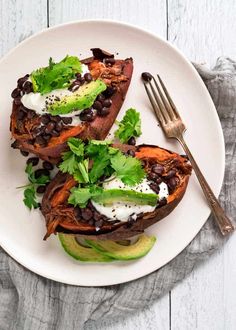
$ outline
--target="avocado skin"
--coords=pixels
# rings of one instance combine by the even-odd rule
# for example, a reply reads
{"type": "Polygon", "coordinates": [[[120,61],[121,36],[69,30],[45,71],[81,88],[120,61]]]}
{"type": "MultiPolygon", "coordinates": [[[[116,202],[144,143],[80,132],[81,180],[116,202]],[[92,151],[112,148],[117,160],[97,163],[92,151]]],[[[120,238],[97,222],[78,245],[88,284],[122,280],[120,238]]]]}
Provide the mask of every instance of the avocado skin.
{"type": "Polygon", "coordinates": [[[119,244],[113,241],[108,241],[96,240],[96,241],[85,239],[85,242],[90,246],[96,250],[97,252],[101,253],[105,256],[110,257],[117,260],[131,260],[140,258],[146,255],[151,249],[155,243],[156,241],[156,237],[154,236],[148,236],[144,234],[140,235],[136,243],[132,244],[133,245],[126,246],[119,244]]]}
{"type": "Polygon", "coordinates": [[[107,189],[109,190],[104,190],[103,193],[92,197],[92,200],[100,204],[108,205],[113,203],[114,202],[118,201],[131,202],[135,203],[139,205],[148,205],[155,206],[157,203],[158,199],[158,195],[153,193],[145,193],[137,192],[132,190],[116,189],[107,189]]]}
{"type": "Polygon", "coordinates": [[[53,103],[47,107],[47,109],[51,114],[52,115],[57,115],[66,114],[70,113],[75,110],[81,110],[86,109],[92,106],[97,96],[101,93],[106,90],[107,86],[106,85],[102,80],[98,79],[96,80],[91,82],[83,85],[79,88],[77,92],[75,92],[71,95],[67,95],[61,98],[60,100],[53,103]]]}
{"type": "Polygon", "coordinates": [[[74,235],[69,235],[59,233],[61,234],[58,234],[60,242],[66,253],[68,254],[75,259],[80,261],[89,262],[109,262],[115,260],[111,258],[102,254],[91,248],[88,248],[84,247],[78,243],[74,235]]]}

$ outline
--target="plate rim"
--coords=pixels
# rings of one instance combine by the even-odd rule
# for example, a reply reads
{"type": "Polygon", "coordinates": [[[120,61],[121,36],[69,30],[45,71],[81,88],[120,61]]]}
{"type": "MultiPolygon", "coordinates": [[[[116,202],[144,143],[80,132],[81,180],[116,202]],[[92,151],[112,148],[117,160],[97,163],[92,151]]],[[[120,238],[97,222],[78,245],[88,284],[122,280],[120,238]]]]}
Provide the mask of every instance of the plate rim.
{"type": "MultiPolygon", "coordinates": [[[[223,168],[220,174],[219,183],[219,188],[215,194],[217,198],[218,197],[222,188],[224,178],[225,168],[225,144],[223,131],[219,117],[215,106],[209,92],[200,76],[195,68],[188,58],[184,55],[185,54],[169,41],[165,39],[157,34],[152,32],[145,28],[143,28],[134,24],[128,23],[121,20],[101,19],[85,19],[81,20],[74,20],[56,25],[51,27],[44,28],[25,39],[19,43],[14,47],[7,52],[4,56],[0,58],[0,67],[7,58],[19,48],[21,47],[30,40],[37,37],[37,36],[45,34],[49,31],[56,30],[59,28],[64,26],[77,25],[89,23],[100,23],[111,24],[113,25],[127,27],[150,36],[162,43],[169,48],[172,48],[178,54],[188,67],[191,71],[200,84],[203,89],[204,89],[211,106],[215,110],[211,112],[215,117],[219,135],[222,151],[222,157],[223,168]]],[[[54,281],[75,286],[89,287],[95,287],[108,286],[131,282],[138,279],[153,273],[167,264],[171,261],[187,247],[189,243],[193,240],[204,225],[209,217],[210,213],[211,213],[209,208],[209,212],[202,226],[198,229],[194,231],[194,236],[190,240],[185,242],[185,247],[175,253],[170,260],[166,261],[162,266],[152,271],[145,274],[135,274],[131,279],[119,281],[114,281],[114,283],[108,284],[100,283],[95,285],[83,284],[72,283],[71,281],[65,279],[63,280],[54,276],[45,275],[42,271],[35,270],[31,265],[30,267],[23,262],[20,262],[9,252],[7,247],[5,247],[0,241],[0,247],[2,247],[7,254],[16,261],[20,265],[36,274],[54,281]]]]}

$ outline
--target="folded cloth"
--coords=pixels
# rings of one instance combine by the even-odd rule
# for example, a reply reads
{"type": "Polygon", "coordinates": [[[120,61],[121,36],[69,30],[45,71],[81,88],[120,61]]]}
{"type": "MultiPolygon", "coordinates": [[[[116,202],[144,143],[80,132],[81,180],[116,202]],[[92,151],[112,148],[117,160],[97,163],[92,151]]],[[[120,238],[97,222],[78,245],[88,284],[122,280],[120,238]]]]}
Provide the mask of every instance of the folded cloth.
{"type": "MultiPolygon", "coordinates": [[[[226,241],[218,232],[210,216],[203,228],[188,246],[173,260],[157,271],[143,278],[124,284],[108,287],[95,288],[70,286],[48,280],[30,272],[12,259],[0,248],[0,330],[13,329],[27,329],[31,330],[44,329],[48,330],[52,329],[63,330],[90,328],[100,328],[101,322],[110,317],[119,319],[125,317],[130,313],[142,309],[169,291],[178,282],[188,275],[199,262],[208,257],[226,241]]],[[[206,85],[216,106],[224,132],[226,147],[226,169],[225,178],[220,197],[220,201],[227,213],[232,218],[236,213],[236,191],[233,186],[236,174],[236,63],[228,58],[219,58],[213,70],[208,70],[199,65],[195,66],[206,85]]]]}

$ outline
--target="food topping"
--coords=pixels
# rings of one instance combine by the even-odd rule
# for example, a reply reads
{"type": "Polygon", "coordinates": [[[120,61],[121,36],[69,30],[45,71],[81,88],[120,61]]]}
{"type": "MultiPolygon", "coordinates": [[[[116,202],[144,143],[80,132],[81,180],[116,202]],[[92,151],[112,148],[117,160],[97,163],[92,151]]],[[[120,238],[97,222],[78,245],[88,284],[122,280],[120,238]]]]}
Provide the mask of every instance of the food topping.
{"type": "Polygon", "coordinates": [[[49,66],[42,68],[36,70],[31,73],[30,78],[33,84],[33,90],[35,93],[38,92],[43,95],[57,89],[59,89],[67,87],[72,79],[75,78],[76,73],[82,73],[81,63],[77,57],[73,56],[66,56],[64,59],[57,63],[55,63],[50,57],[49,62],[49,66]]]}
{"type": "Polygon", "coordinates": [[[120,198],[114,199],[113,205],[104,205],[104,203],[98,202],[92,199],[92,203],[96,210],[103,215],[112,220],[127,221],[130,217],[136,220],[138,214],[149,212],[153,212],[155,209],[157,204],[157,200],[168,196],[168,189],[166,184],[162,182],[160,189],[158,197],[151,188],[150,183],[147,179],[143,179],[141,183],[137,185],[130,187],[126,186],[120,179],[115,178],[115,179],[107,183],[103,183],[103,188],[109,192],[109,190],[119,190],[123,191],[129,189],[128,191],[138,192],[140,195],[132,199],[132,197],[128,200],[122,201],[122,193],[120,194],[120,198]],[[149,198],[155,202],[149,204],[148,198],[145,197],[145,195],[153,197],[149,198]]]}
{"type": "Polygon", "coordinates": [[[136,141],[135,142],[135,137],[139,137],[142,133],[141,132],[141,122],[140,113],[138,112],[134,109],[131,108],[126,111],[125,115],[121,121],[120,122],[116,121],[119,127],[118,128],[115,132],[115,137],[119,139],[122,143],[127,143],[131,145],[135,145],[136,141]]]}

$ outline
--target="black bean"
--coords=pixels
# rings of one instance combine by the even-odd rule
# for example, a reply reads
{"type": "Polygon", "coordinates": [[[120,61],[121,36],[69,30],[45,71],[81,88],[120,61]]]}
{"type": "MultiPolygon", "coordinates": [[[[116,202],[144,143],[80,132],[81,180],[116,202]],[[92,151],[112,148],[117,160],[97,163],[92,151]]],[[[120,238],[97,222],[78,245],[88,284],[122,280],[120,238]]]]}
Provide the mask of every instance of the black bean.
{"type": "Polygon", "coordinates": [[[106,97],[102,94],[98,95],[98,96],[96,100],[102,102],[103,102],[103,101],[105,98],[106,97]]]}
{"type": "Polygon", "coordinates": [[[156,193],[158,194],[160,190],[159,186],[157,184],[153,183],[152,183],[149,185],[152,190],[156,193]]]}
{"type": "Polygon", "coordinates": [[[111,86],[106,87],[108,88],[103,92],[103,94],[105,97],[110,97],[116,92],[116,88],[111,86]]]}
{"type": "Polygon", "coordinates": [[[174,175],[175,177],[176,171],[174,170],[170,170],[165,176],[164,178],[168,180],[169,179],[173,177],[174,175]]]}
{"type": "Polygon", "coordinates": [[[93,113],[93,111],[89,108],[90,109],[86,109],[81,112],[79,116],[82,121],[86,121],[90,122],[94,120],[95,118],[95,113],[93,113]]]}
{"type": "Polygon", "coordinates": [[[46,176],[50,176],[50,172],[48,170],[44,169],[37,169],[35,172],[35,178],[37,179],[43,175],[46,176]]]}
{"type": "Polygon", "coordinates": [[[90,73],[86,73],[84,76],[85,81],[87,82],[91,82],[92,80],[92,75],[90,73]]]}
{"type": "Polygon", "coordinates": [[[115,64],[115,59],[113,58],[105,58],[104,60],[105,64],[111,64],[111,65],[115,64]]]}
{"type": "Polygon", "coordinates": [[[79,219],[81,218],[81,209],[79,207],[75,207],[74,209],[74,213],[76,218],[79,219]]]}
{"type": "Polygon", "coordinates": [[[47,124],[45,131],[46,134],[48,134],[52,132],[54,130],[55,126],[55,122],[51,121],[47,124]]]}
{"type": "Polygon", "coordinates": [[[81,73],[77,73],[76,76],[77,79],[80,79],[81,77],[81,73]]]}
{"type": "Polygon", "coordinates": [[[103,106],[106,107],[110,108],[109,107],[111,106],[112,102],[112,100],[110,99],[105,99],[103,102],[103,106]]]}
{"type": "Polygon", "coordinates": [[[164,196],[158,203],[157,208],[158,206],[158,208],[163,206],[167,204],[167,200],[164,196]]]}
{"type": "Polygon", "coordinates": [[[159,175],[162,175],[164,171],[164,167],[160,164],[156,164],[151,167],[152,172],[153,172],[159,175]]]}
{"type": "Polygon", "coordinates": [[[28,108],[27,110],[27,108],[23,106],[23,105],[22,103],[19,107],[19,110],[21,110],[27,114],[29,110],[28,108]]]}
{"type": "Polygon", "coordinates": [[[33,92],[33,86],[31,82],[30,81],[26,81],[23,85],[23,91],[28,94],[28,93],[33,92]]]}
{"type": "Polygon", "coordinates": [[[143,72],[141,76],[144,81],[147,82],[152,80],[153,76],[148,72],[143,72]]]}
{"type": "Polygon", "coordinates": [[[17,82],[19,88],[23,88],[22,87],[24,83],[24,81],[25,83],[28,78],[30,76],[28,74],[26,75],[25,76],[18,79],[17,82]]]}
{"type": "Polygon", "coordinates": [[[102,217],[103,216],[99,213],[100,212],[94,211],[93,217],[95,221],[97,221],[101,219],[102,217]]]}
{"type": "Polygon", "coordinates": [[[81,83],[79,80],[75,80],[69,87],[68,89],[71,91],[75,91],[76,90],[80,87],[81,83]]]}
{"type": "Polygon", "coordinates": [[[72,118],[70,117],[63,117],[61,118],[63,122],[63,123],[67,125],[72,123],[72,118]]]}
{"type": "Polygon", "coordinates": [[[39,127],[37,127],[33,129],[32,133],[35,138],[38,134],[42,133],[41,132],[41,128],[39,127]]]}
{"type": "Polygon", "coordinates": [[[85,78],[84,77],[80,77],[82,78],[78,79],[81,85],[83,85],[85,82],[85,78]]]}
{"type": "Polygon", "coordinates": [[[127,143],[130,145],[135,145],[136,143],[136,139],[133,137],[131,137],[128,141],[127,143]]]}
{"type": "Polygon", "coordinates": [[[92,226],[94,225],[94,220],[92,219],[88,221],[88,224],[92,226]]]}
{"type": "Polygon", "coordinates": [[[46,140],[40,135],[38,135],[35,139],[35,143],[38,144],[43,147],[44,145],[45,147],[47,143],[46,140]]]}
{"type": "Polygon", "coordinates": [[[50,132],[53,137],[59,137],[60,133],[55,130],[53,130],[50,132]]]}
{"type": "Polygon", "coordinates": [[[57,124],[56,122],[55,129],[55,130],[59,132],[63,129],[63,125],[62,122],[58,122],[57,124]]]}
{"type": "Polygon", "coordinates": [[[28,164],[32,164],[32,166],[36,166],[39,162],[39,158],[37,157],[30,157],[32,158],[28,158],[26,162],[28,164]]]}
{"type": "Polygon", "coordinates": [[[135,157],[135,151],[131,149],[130,148],[127,152],[128,155],[132,157],[135,157]]]}
{"type": "Polygon", "coordinates": [[[108,115],[110,111],[110,109],[106,107],[103,107],[102,109],[98,111],[98,115],[102,117],[104,117],[108,115]]]}
{"type": "Polygon", "coordinates": [[[162,181],[162,179],[163,178],[159,177],[155,180],[155,183],[159,185],[162,181]]]}
{"type": "Polygon", "coordinates": [[[50,171],[51,170],[53,170],[54,166],[53,164],[47,161],[44,161],[42,164],[43,168],[50,171]]]}
{"type": "Polygon", "coordinates": [[[93,108],[100,111],[102,110],[102,103],[99,101],[95,101],[93,105],[93,108]]]}
{"type": "Polygon", "coordinates": [[[43,194],[45,192],[46,188],[46,186],[44,185],[40,185],[42,186],[38,186],[36,190],[38,194],[43,194]]]}
{"type": "Polygon", "coordinates": [[[170,178],[167,183],[168,187],[171,193],[172,192],[173,192],[178,184],[179,180],[178,177],[174,176],[170,178]]]}
{"type": "Polygon", "coordinates": [[[32,119],[34,116],[35,118],[36,112],[33,110],[28,110],[27,114],[27,118],[30,119],[32,119]]]}
{"type": "Polygon", "coordinates": [[[20,153],[25,157],[26,157],[30,154],[29,153],[28,151],[20,150],[20,153]]]}
{"type": "Polygon", "coordinates": [[[20,96],[21,94],[21,90],[18,88],[16,88],[12,91],[11,96],[13,98],[15,98],[20,96]]]}
{"type": "Polygon", "coordinates": [[[47,124],[50,122],[50,118],[48,114],[44,114],[43,116],[42,114],[41,120],[42,124],[46,125],[47,124]]]}
{"type": "Polygon", "coordinates": [[[21,105],[21,97],[18,97],[14,99],[14,103],[17,105],[21,105]]]}
{"type": "Polygon", "coordinates": [[[78,84],[74,86],[73,87],[71,90],[73,92],[74,92],[79,89],[80,85],[81,84],[78,84]]]}
{"type": "Polygon", "coordinates": [[[18,144],[16,140],[11,144],[12,149],[13,148],[14,149],[18,149],[18,144]]]}
{"type": "Polygon", "coordinates": [[[54,115],[56,116],[50,116],[51,121],[58,122],[62,121],[61,120],[61,117],[58,115],[54,115]]]}
{"type": "Polygon", "coordinates": [[[18,111],[16,116],[18,120],[22,120],[25,116],[25,112],[21,110],[19,111],[18,111]]]}
{"type": "Polygon", "coordinates": [[[155,181],[159,178],[158,174],[154,173],[155,172],[150,172],[148,175],[148,179],[154,181],[155,181]]]}
{"type": "Polygon", "coordinates": [[[81,214],[82,218],[88,221],[89,220],[93,217],[93,212],[88,208],[84,208],[82,209],[81,210],[81,214]]]}

